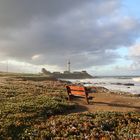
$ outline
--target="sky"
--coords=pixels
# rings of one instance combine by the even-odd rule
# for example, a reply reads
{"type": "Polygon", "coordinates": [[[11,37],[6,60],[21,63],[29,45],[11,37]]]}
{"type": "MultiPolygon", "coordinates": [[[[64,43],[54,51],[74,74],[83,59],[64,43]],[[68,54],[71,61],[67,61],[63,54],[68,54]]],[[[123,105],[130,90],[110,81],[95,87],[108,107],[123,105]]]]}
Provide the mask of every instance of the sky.
{"type": "Polygon", "coordinates": [[[45,68],[50,71],[63,71],[67,70],[67,61],[71,60],[71,71],[78,71],[85,70],[93,75],[140,75],[140,0],[65,0],[0,0],[0,71],[35,73],[41,72],[41,68],[45,68]]]}

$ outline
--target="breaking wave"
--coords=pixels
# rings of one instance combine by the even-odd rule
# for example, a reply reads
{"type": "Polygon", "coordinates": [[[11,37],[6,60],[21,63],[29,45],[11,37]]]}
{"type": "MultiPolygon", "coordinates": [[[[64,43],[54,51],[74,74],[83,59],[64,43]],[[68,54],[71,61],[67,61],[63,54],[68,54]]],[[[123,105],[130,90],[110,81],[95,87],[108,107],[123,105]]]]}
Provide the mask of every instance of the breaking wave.
{"type": "Polygon", "coordinates": [[[132,78],[132,80],[136,82],[140,82],[140,77],[135,77],[137,78],[132,78]]]}

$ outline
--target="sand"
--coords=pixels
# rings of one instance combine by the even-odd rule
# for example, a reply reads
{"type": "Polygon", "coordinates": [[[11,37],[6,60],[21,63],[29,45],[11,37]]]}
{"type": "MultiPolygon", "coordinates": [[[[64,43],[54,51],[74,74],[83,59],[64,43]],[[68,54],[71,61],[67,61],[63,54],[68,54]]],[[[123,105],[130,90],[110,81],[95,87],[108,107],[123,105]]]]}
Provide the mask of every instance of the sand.
{"type": "Polygon", "coordinates": [[[80,98],[80,99],[75,98],[70,101],[77,103],[79,105],[79,109],[76,108],[75,112],[83,112],[87,111],[90,112],[105,111],[109,111],[126,112],[139,112],[140,114],[140,97],[132,97],[124,95],[120,95],[114,92],[113,94],[108,92],[99,92],[95,93],[92,93],[93,99],[91,100],[89,105],[86,104],[85,100],[80,98]]]}

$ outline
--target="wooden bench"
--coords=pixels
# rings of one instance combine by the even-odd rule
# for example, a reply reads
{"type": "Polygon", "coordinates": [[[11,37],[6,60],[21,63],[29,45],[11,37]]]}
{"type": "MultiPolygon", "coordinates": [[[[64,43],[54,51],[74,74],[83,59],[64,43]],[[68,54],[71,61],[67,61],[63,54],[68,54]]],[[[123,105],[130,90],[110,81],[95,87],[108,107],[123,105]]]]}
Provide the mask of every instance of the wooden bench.
{"type": "Polygon", "coordinates": [[[71,96],[75,96],[84,97],[88,105],[89,103],[90,96],[89,98],[88,94],[90,93],[88,89],[86,87],[79,85],[70,85],[66,86],[66,87],[68,95],[68,100],[71,100],[71,96]]]}

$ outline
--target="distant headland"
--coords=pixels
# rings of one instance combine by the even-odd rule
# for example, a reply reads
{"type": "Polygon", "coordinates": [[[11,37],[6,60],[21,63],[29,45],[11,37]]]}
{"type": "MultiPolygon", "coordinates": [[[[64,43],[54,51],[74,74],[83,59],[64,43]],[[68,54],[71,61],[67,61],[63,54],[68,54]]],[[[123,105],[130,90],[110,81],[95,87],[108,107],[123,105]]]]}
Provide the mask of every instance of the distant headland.
{"type": "Polygon", "coordinates": [[[42,68],[42,73],[46,75],[47,76],[54,77],[54,78],[69,79],[82,79],[93,78],[93,76],[91,76],[91,75],[86,72],[88,71],[77,71],[71,72],[70,69],[70,61],[68,61],[67,66],[67,71],[65,71],[62,73],[58,71],[59,72],[51,72],[47,70],[44,68],[42,68]]]}
{"type": "Polygon", "coordinates": [[[85,71],[83,71],[79,72],[81,71],[75,72],[64,71],[63,73],[59,72],[52,72],[48,71],[44,68],[42,68],[43,75],[44,74],[48,76],[51,76],[55,78],[70,79],[80,79],[93,78],[93,76],[92,76],[85,71]]]}

